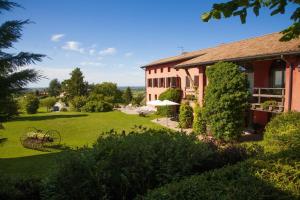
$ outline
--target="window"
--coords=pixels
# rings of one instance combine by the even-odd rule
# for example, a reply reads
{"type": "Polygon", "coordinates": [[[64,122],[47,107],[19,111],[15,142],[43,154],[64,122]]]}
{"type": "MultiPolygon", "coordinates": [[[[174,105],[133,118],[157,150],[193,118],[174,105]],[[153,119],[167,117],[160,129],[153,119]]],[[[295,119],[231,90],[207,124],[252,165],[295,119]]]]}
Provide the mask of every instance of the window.
{"type": "Polygon", "coordinates": [[[186,88],[190,88],[190,80],[188,76],[186,76],[186,88]]]}
{"type": "Polygon", "coordinates": [[[166,87],[169,88],[171,84],[171,78],[169,76],[167,79],[166,77],[167,84],[166,82],[166,87]]]}
{"type": "Polygon", "coordinates": [[[154,69],[154,73],[156,74],[157,73],[157,69],[154,69]]]}
{"type": "Polygon", "coordinates": [[[149,68],[148,73],[151,74],[151,69],[150,70],[149,68]]]}
{"type": "Polygon", "coordinates": [[[165,78],[160,78],[159,81],[159,87],[162,87],[160,88],[165,87],[165,78]]]}
{"type": "Polygon", "coordinates": [[[171,86],[172,88],[176,88],[177,86],[177,77],[171,77],[171,86]]]}
{"type": "Polygon", "coordinates": [[[168,72],[172,71],[171,70],[170,66],[169,68],[168,66],[168,72]]]}
{"type": "Polygon", "coordinates": [[[199,77],[200,76],[196,75],[194,77],[194,85],[195,87],[199,87],[199,77]]]}
{"type": "Polygon", "coordinates": [[[147,95],[150,96],[148,98],[150,102],[151,100],[151,94],[147,95]]]}
{"type": "Polygon", "coordinates": [[[161,73],[163,73],[163,68],[160,69],[161,73]]]}
{"type": "Polygon", "coordinates": [[[148,79],[148,87],[152,87],[152,79],[148,79]]]}
{"type": "Polygon", "coordinates": [[[280,60],[277,60],[272,63],[270,71],[270,86],[276,88],[284,88],[285,86],[285,66],[286,66],[285,62],[284,62],[280,60]]]}
{"type": "Polygon", "coordinates": [[[157,94],[155,94],[155,100],[157,100],[157,94]]]}
{"type": "Polygon", "coordinates": [[[159,79],[155,78],[153,80],[153,87],[158,87],[158,80],[159,79]]]}

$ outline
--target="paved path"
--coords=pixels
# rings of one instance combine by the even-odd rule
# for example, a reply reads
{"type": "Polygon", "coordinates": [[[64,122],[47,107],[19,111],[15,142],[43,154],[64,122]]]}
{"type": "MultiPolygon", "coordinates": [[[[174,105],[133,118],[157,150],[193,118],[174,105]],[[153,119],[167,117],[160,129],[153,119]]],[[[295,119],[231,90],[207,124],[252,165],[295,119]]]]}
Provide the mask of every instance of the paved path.
{"type": "Polygon", "coordinates": [[[170,120],[170,118],[160,118],[152,120],[152,122],[156,123],[170,129],[177,131],[182,131],[187,133],[191,133],[192,131],[192,129],[183,129],[179,128],[179,123],[175,121],[170,120]]]}

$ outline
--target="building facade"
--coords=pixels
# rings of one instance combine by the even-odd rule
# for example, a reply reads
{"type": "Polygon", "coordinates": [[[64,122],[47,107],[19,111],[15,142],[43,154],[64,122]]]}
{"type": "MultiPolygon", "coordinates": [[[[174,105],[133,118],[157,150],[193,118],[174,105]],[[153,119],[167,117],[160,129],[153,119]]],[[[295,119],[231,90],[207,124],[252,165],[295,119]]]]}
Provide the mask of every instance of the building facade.
{"type": "Polygon", "coordinates": [[[157,100],[160,94],[168,88],[178,88],[181,90],[183,99],[196,99],[200,105],[203,105],[205,92],[205,88],[209,81],[206,77],[205,72],[206,68],[220,61],[226,61],[238,64],[241,68],[247,74],[249,82],[249,89],[252,94],[250,115],[251,117],[251,123],[265,125],[273,114],[290,111],[300,111],[300,40],[296,39],[288,42],[279,42],[281,34],[276,33],[226,44],[211,48],[186,53],[176,56],[155,61],[142,67],[145,71],[145,81],[147,97],[147,101],[157,100]],[[276,101],[276,105],[267,110],[262,108],[263,102],[271,100],[276,101]]]}

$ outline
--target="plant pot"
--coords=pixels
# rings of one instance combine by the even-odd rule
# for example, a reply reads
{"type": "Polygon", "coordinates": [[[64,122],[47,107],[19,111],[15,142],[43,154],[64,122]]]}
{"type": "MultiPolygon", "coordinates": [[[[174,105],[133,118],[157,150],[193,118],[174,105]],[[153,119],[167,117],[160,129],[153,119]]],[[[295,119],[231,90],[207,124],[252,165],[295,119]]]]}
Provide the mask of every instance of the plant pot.
{"type": "Polygon", "coordinates": [[[269,106],[268,109],[270,111],[274,110],[273,109],[273,106],[269,106]]]}

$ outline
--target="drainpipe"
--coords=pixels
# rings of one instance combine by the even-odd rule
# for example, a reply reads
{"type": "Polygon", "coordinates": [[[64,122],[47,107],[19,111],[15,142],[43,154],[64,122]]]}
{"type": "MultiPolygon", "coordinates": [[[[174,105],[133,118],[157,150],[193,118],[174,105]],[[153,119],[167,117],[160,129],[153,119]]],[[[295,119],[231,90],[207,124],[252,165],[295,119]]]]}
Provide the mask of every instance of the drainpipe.
{"type": "Polygon", "coordinates": [[[292,99],[293,79],[293,64],[286,60],[283,55],[281,55],[281,59],[286,62],[289,66],[290,70],[289,77],[289,84],[288,99],[288,111],[291,111],[292,99]]]}

